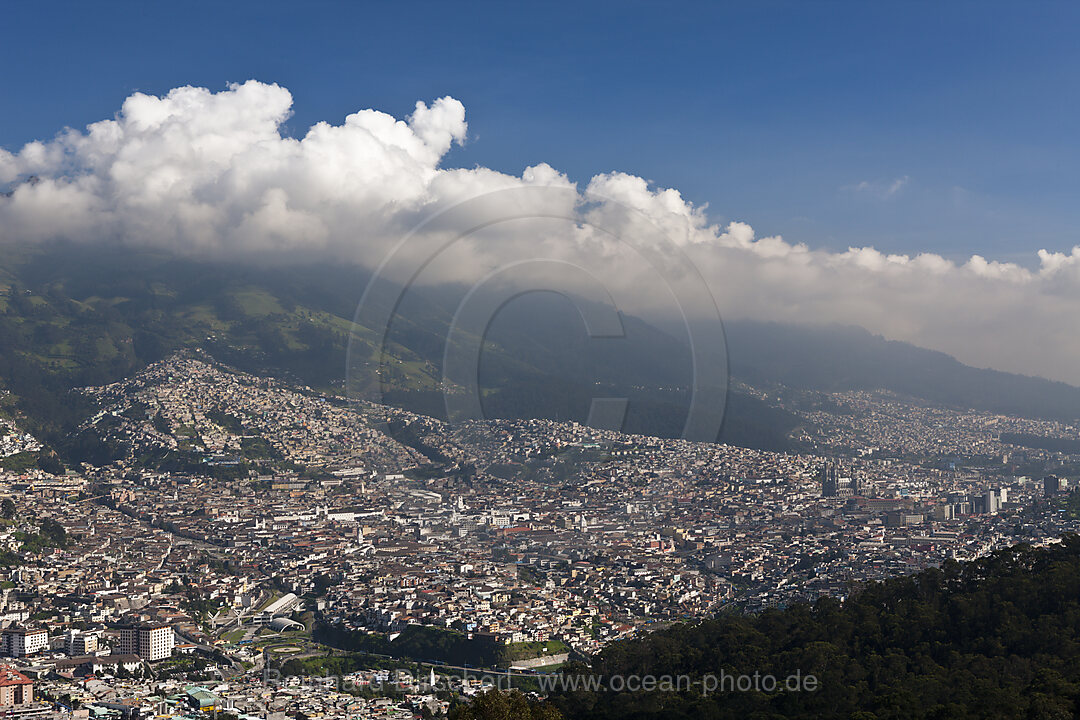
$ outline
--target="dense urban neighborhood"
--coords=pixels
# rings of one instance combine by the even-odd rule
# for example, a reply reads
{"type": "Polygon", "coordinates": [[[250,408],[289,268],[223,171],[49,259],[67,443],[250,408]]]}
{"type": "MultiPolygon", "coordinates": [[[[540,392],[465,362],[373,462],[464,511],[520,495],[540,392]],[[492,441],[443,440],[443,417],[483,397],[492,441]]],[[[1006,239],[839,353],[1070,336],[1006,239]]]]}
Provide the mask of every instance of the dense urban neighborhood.
{"type": "MultiPolygon", "coordinates": [[[[1080,437],[1074,425],[933,407],[888,394],[838,393],[816,399],[835,408],[806,412],[807,453],[783,453],[618,433],[545,420],[483,420],[453,425],[398,409],[348,400],[228,368],[197,352],[182,352],[118,384],[81,390],[101,408],[78,429],[113,454],[107,461],[55,474],[30,465],[2,473],[0,649],[8,657],[0,701],[13,714],[127,718],[187,716],[213,710],[250,718],[397,717],[438,714],[499,679],[522,685],[569,662],[586,662],[609,644],[721,612],[753,612],[823,597],[843,598],[866,583],[982,556],[1021,543],[1046,546],[1080,525],[1063,469],[1076,460],[1066,452],[1013,445],[1008,438],[1036,436],[1066,444],[1080,437]]],[[[9,458],[41,449],[9,419],[0,440],[9,458]]]]}

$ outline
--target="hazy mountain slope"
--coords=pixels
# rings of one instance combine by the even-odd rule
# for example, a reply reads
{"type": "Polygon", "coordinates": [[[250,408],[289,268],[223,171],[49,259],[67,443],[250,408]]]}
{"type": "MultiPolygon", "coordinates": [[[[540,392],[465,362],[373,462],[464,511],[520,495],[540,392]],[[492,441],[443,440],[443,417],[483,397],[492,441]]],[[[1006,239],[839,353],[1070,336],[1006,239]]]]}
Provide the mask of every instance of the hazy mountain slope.
{"type": "Polygon", "coordinates": [[[748,322],[726,324],[729,353],[733,375],[753,385],[782,384],[793,388],[829,391],[886,389],[935,403],[1000,413],[1072,421],[1080,416],[1080,389],[1063,383],[991,370],[970,367],[945,354],[882,338],[859,328],[834,326],[801,326],[748,322]]]}
{"type": "MultiPolygon", "coordinates": [[[[245,371],[280,376],[314,386],[341,391],[352,316],[368,276],[352,268],[314,266],[264,268],[192,262],[148,253],[104,252],[70,248],[7,256],[0,264],[11,277],[0,297],[0,380],[10,383],[37,432],[56,442],[90,410],[83,399],[67,396],[71,387],[102,384],[122,378],[182,347],[204,347],[220,360],[245,371]]],[[[490,416],[586,419],[591,397],[628,397],[631,401],[626,430],[677,436],[685,420],[689,373],[686,346],[633,318],[626,318],[628,339],[589,341],[579,318],[566,301],[538,294],[507,308],[492,325],[479,374],[490,416]]],[[[386,401],[441,417],[445,411],[439,387],[444,341],[460,288],[437,288],[408,294],[389,332],[389,362],[383,365],[386,401]]],[[[795,418],[745,396],[732,401],[740,415],[729,417],[722,438],[745,445],[784,448],[795,418]]],[[[373,351],[376,334],[358,327],[359,351],[373,351]]]]}
{"type": "MultiPolygon", "coordinates": [[[[0,384],[11,388],[34,433],[48,441],[60,438],[89,411],[84,401],[67,394],[71,387],[104,384],[127,376],[181,347],[203,347],[222,361],[248,372],[275,375],[314,386],[341,391],[352,318],[368,277],[363,271],[339,266],[262,267],[183,260],[159,254],[63,247],[3,254],[0,262],[0,384]]],[[[626,431],[675,436],[682,430],[690,391],[690,356],[685,340],[633,317],[623,317],[626,338],[588,338],[576,309],[565,299],[550,293],[532,293],[509,303],[491,323],[478,375],[488,416],[585,420],[593,397],[629,397],[626,431]]],[[[967,367],[944,355],[849,328],[811,328],[744,322],[727,325],[733,379],[761,387],[778,382],[791,387],[830,390],[884,388],[939,403],[1034,416],[1071,419],[1080,416],[1080,389],[1046,381],[967,367]]],[[[416,411],[442,417],[445,409],[439,387],[445,336],[463,288],[443,287],[408,293],[389,334],[389,361],[383,365],[384,400],[416,411]]],[[[743,445],[787,450],[797,418],[748,395],[732,392],[721,440],[743,445]]],[[[374,354],[375,333],[359,327],[357,352],[374,354]]]]}

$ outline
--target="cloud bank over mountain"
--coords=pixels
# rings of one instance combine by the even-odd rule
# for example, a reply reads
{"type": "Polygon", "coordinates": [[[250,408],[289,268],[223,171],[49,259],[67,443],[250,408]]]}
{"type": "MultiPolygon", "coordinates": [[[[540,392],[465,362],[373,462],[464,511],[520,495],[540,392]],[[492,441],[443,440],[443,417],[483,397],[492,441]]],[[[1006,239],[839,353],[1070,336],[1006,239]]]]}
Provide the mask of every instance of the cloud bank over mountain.
{"type": "MultiPolygon", "coordinates": [[[[453,168],[441,166],[451,147],[468,140],[464,106],[450,96],[422,103],[404,120],[371,109],[353,113],[340,125],[317,123],[300,139],[282,134],[292,106],[292,95],[281,86],[251,81],[217,92],[191,87],[177,88],[163,97],[132,94],[114,118],[12,151],[0,150],[0,185],[10,189],[0,200],[0,243],[30,243],[63,240],[169,250],[179,254],[263,262],[342,261],[373,267],[416,227],[433,237],[469,234],[423,269],[421,282],[474,282],[509,263],[531,258],[555,258],[582,265],[638,308],[670,304],[670,296],[654,271],[619,239],[665,236],[691,258],[707,282],[724,317],[855,324],[893,338],[948,352],[966,363],[1080,383],[1080,345],[1073,325],[1080,309],[1080,245],[1066,252],[1041,250],[1030,267],[973,257],[960,264],[934,254],[886,255],[868,246],[830,253],[776,237],[758,237],[747,223],[716,224],[673,189],[654,188],[642,178],[617,172],[598,175],[581,187],[547,164],[529,167],[518,177],[483,167],[453,168]],[[516,219],[489,226],[483,212],[454,227],[427,220],[465,200],[511,188],[537,188],[535,195],[514,194],[516,219]]],[[[900,192],[906,176],[879,191],[900,192]]]]}

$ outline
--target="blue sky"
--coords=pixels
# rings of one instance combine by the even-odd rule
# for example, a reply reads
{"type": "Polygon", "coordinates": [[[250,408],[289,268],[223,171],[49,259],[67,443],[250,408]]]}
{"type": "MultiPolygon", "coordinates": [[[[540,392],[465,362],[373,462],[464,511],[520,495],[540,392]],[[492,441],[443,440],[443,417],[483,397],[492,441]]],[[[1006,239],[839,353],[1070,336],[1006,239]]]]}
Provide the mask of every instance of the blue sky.
{"type": "Polygon", "coordinates": [[[403,117],[417,101],[452,94],[466,106],[470,141],[450,153],[448,165],[482,165],[518,175],[525,166],[545,161],[583,183],[596,173],[620,169],[678,189],[694,203],[708,203],[713,219],[748,221],[759,232],[826,249],[868,244],[889,252],[933,251],[957,259],[973,253],[1030,264],[1037,248],[1064,250],[1080,242],[1078,111],[1080,107],[1080,45],[1075,41],[1080,5],[968,3],[720,3],[675,5],[635,3],[377,3],[36,3],[6,6],[0,33],[0,146],[14,151],[25,142],[111,116],[134,90],[158,94],[187,83],[217,90],[249,78],[283,84],[295,96],[294,134],[323,119],[338,124],[349,111],[372,107],[403,117]]]}

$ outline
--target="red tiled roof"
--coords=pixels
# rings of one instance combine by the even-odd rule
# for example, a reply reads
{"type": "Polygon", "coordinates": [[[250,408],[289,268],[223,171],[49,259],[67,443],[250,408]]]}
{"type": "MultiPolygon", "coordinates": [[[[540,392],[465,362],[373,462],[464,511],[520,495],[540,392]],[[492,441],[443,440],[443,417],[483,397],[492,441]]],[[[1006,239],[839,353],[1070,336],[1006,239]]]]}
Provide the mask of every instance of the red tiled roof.
{"type": "Polygon", "coordinates": [[[0,687],[32,684],[32,681],[28,677],[9,667],[5,666],[0,666],[0,687]]]}

